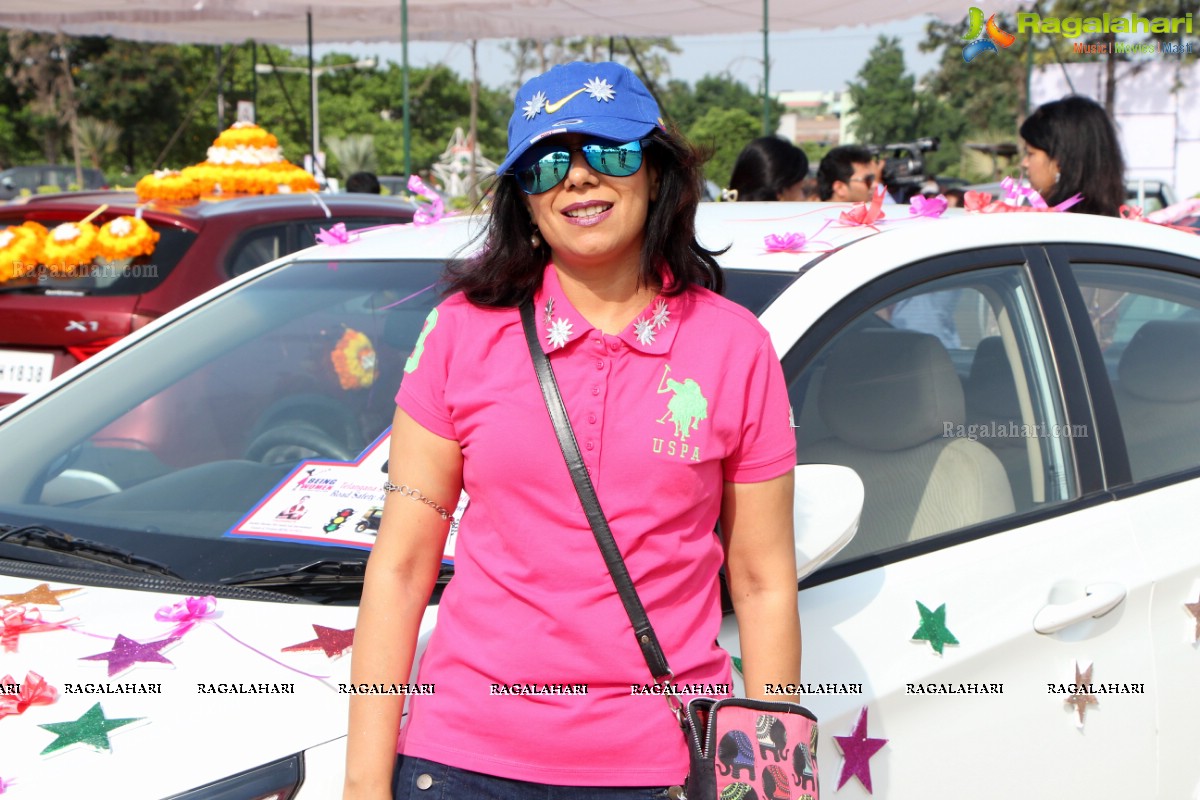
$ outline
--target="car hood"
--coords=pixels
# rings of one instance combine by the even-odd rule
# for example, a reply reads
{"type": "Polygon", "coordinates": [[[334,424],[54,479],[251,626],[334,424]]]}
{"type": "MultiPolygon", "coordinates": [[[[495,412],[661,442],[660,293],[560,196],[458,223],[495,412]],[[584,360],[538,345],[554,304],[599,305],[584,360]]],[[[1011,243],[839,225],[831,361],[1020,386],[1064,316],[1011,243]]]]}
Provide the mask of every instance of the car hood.
{"type": "MultiPolygon", "coordinates": [[[[160,798],[216,781],[346,735],[347,695],[338,686],[349,682],[349,651],[344,649],[355,624],[357,608],[233,600],[193,600],[189,611],[184,596],[0,577],[0,619],[4,620],[0,677],[5,684],[20,683],[27,699],[39,674],[56,695],[22,709],[9,685],[0,705],[9,714],[0,718],[0,787],[10,780],[23,797],[58,798],[92,796],[98,787],[108,787],[124,798],[160,798]],[[75,723],[98,702],[106,720],[138,719],[108,732],[110,750],[78,744],[43,753],[62,742],[63,723],[75,723]],[[174,638],[156,654],[169,663],[155,662],[156,653],[144,650],[139,661],[106,654],[121,652],[120,636],[144,645],[174,638]],[[185,631],[179,624],[202,617],[185,631]]],[[[77,726],[67,734],[82,736],[84,728],[77,726]]]]}

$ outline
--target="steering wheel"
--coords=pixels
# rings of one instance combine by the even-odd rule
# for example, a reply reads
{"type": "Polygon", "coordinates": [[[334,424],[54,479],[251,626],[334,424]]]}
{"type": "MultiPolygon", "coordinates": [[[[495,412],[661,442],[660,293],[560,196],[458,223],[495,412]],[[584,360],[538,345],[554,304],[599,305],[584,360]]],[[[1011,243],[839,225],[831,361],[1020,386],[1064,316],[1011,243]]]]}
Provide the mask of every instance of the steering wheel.
{"type": "Polygon", "coordinates": [[[278,424],[265,431],[252,440],[245,450],[245,459],[269,464],[295,462],[315,458],[324,458],[342,461],[351,461],[357,456],[345,444],[315,424],[300,420],[281,420],[278,424]]]}

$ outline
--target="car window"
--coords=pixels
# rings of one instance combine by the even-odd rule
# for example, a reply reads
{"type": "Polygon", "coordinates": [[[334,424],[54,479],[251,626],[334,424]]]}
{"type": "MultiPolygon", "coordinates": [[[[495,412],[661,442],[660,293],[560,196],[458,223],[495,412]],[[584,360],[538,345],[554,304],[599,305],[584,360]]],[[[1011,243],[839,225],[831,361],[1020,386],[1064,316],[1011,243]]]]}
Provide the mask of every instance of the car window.
{"type": "Polygon", "coordinates": [[[1090,316],[1092,333],[1104,357],[1106,372],[1112,386],[1134,481],[1200,467],[1200,279],[1193,276],[1149,268],[1103,264],[1074,264],[1073,269],[1090,316]]]}
{"type": "Polygon", "coordinates": [[[0,428],[0,452],[22,469],[0,481],[0,520],[38,524],[135,552],[165,564],[185,578],[210,582],[252,569],[334,558],[364,558],[364,552],[293,541],[276,542],[223,536],[303,462],[313,458],[352,463],[390,425],[403,368],[428,313],[441,297],[434,287],[444,265],[439,261],[404,262],[291,263],[221,296],[44,399],[15,425],[0,428]]]}
{"type": "Polygon", "coordinates": [[[236,276],[276,259],[294,250],[289,247],[288,236],[289,223],[281,223],[256,229],[244,235],[234,247],[227,261],[227,272],[232,277],[236,276]]]}
{"type": "Polygon", "coordinates": [[[891,296],[854,316],[797,374],[788,376],[800,463],[833,463],[853,467],[865,482],[866,498],[859,533],[835,561],[882,553],[911,542],[1062,502],[1075,495],[1071,449],[1052,361],[1028,276],[1022,266],[991,268],[933,280],[891,296]]]}

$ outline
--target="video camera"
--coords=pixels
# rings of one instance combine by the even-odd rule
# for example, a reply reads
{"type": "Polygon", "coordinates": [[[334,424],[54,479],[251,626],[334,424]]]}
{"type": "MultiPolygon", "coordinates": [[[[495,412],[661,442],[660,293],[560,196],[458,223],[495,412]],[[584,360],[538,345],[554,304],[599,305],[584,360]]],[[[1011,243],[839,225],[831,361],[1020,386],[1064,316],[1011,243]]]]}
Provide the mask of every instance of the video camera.
{"type": "Polygon", "coordinates": [[[911,142],[903,142],[869,147],[875,157],[883,160],[884,164],[882,178],[888,190],[898,202],[906,202],[909,197],[919,191],[921,186],[931,177],[926,174],[925,153],[938,150],[940,142],[939,137],[923,137],[911,142]]]}

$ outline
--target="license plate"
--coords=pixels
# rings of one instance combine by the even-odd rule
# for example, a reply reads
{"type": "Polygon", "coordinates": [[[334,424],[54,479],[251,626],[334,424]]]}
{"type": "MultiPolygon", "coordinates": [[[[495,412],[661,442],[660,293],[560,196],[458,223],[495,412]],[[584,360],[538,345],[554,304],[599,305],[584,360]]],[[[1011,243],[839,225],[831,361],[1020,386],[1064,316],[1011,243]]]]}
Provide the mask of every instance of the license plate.
{"type": "Polygon", "coordinates": [[[21,351],[0,350],[0,393],[25,394],[35,390],[50,382],[53,372],[54,358],[53,354],[21,351]]]}

